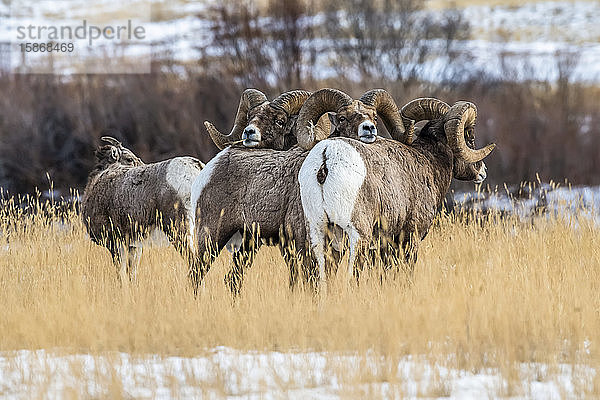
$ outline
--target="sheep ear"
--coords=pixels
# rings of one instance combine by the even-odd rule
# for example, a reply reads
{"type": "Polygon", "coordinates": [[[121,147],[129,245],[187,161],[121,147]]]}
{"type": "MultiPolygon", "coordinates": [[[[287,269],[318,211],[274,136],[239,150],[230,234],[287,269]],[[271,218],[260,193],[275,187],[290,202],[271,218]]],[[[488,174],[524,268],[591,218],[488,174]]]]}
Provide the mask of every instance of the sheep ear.
{"type": "Polygon", "coordinates": [[[332,112],[328,112],[327,114],[330,121],[332,125],[332,131],[339,123],[339,121],[337,117],[337,114],[332,112]]]}
{"type": "Polygon", "coordinates": [[[118,162],[120,158],[120,154],[119,150],[115,147],[114,146],[110,146],[110,156],[111,162],[118,162]]]}

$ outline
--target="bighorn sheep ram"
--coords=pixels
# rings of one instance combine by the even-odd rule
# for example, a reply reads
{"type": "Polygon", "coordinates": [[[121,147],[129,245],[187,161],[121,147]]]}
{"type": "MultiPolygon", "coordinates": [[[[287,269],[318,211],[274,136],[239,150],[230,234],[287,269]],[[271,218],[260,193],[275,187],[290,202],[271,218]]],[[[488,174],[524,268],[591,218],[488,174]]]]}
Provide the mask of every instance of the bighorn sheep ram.
{"type": "Polygon", "coordinates": [[[301,90],[290,91],[282,94],[272,101],[268,101],[266,95],[255,89],[246,89],[242,94],[232,130],[228,135],[223,134],[215,128],[213,124],[206,121],[205,126],[216,146],[221,150],[227,146],[241,141],[244,147],[253,148],[265,148],[277,150],[287,150],[297,143],[294,131],[297,114],[304,102],[312,93],[301,90]]]}
{"type": "MultiPolygon", "coordinates": [[[[383,256],[395,251],[402,251],[411,271],[416,261],[418,244],[426,235],[449,188],[452,178],[482,182],[486,177],[486,167],[482,160],[495,148],[494,143],[479,150],[474,150],[474,129],[477,113],[475,104],[460,101],[451,107],[438,99],[426,98],[412,101],[403,107],[400,113],[394,113],[396,140],[381,139],[369,145],[353,140],[338,138],[321,141],[311,150],[301,168],[298,176],[303,211],[307,222],[311,246],[318,264],[320,280],[324,280],[326,267],[325,246],[329,234],[341,228],[349,239],[350,249],[349,277],[355,272],[358,255],[363,260],[372,239],[384,238],[383,256]],[[421,130],[417,138],[413,143],[414,123],[421,120],[430,120],[421,130]],[[404,121],[401,128],[399,120],[404,121]]],[[[309,120],[319,119],[319,113],[309,116],[309,120]]]]}
{"type": "Polygon", "coordinates": [[[81,210],[84,223],[92,240],[107,247],[111,254],[119,279],[123,280],[126,272],[130,279],[135,278],[137,265],[141,256],[141,248],[135,243],[145,238],[153,228],[161,228],[167,235],[172,243],[188,262],[192,262],[191,241],[192,226],[188,218],[191,209],[190,198],[190,191],[193,180],[204,166],[200,161],[192,157],[179,157],[152,164],[145,163],[113,137],[105,136],[101,139],[109,144],[99,147],[96,151],[97,165],[90,174],[82,199],[81,210]]]}
{"type": "MultiPolygon", "coordinates": [[[[246,149],[234,146],[227,147],[210,161],[196,179],[192,187],[192,204],[195,208],[195,221],[198,262],[190,271],[190,277],[196,288],[219,252],[234,235],[241,233],[243,238],[241,250],[234,253],[234,268],[225,279],[233,293],[239,291],[245,266],[251,263],[260,244],[257,237],[280,245],[284,258],[290,267],[290,285],[294,284],[300,264],[297,255],[306,263],[310,260],[306,252],[307,236],[297,177],[308,151],[315,142],[328,136],[329,132],[319,128],[318,118],[309,121],[307,117],[333,104],[339,105],[336,116],[342,116],[334,134],[351,136],[371,142],[377,133],[375,125],[378,113],[390,130],[399,134],[404,131],[403,127],[392,124],[396,117],[391,111],[396,110],[390,96],[383,90],[369,91],[358,100],[353,100],[342,92],[332,89],[322,89],[311,95],[304,103],[299,112],[294,131],[299,145],[284,151],[269,149],[246,149]]],[[[236,140],[236,132],[241,132],[244,120],[243,116],[252,105],[247,96],[242,96],[236,123],[227,141],[211,133],[217,145],[236,140]]],[[[273,119],[252,119],[255,129],[264,123],[273,127],[273,119]]],[[[279,129],[277,134],[281,135],[284,130],[279,129]]],[[[206,124],[210,133],[211,124],[206,124]]]]}

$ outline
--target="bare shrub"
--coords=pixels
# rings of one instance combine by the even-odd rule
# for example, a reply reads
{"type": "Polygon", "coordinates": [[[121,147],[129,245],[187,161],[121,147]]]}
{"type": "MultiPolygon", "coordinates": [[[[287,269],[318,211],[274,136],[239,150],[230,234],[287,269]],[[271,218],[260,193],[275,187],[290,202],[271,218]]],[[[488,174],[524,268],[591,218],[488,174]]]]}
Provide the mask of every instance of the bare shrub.
{"type": "Polygon", "coordinates": [[[17,193],[32,192],[35,187],[47,187],[49,174],[58,189],[84,186],[87,174],[93,166],[93,151],[101,131],[106,128],[119,130],[123,135],[120,139],[148,161],[155,161],[179,155],[193,155],[207,161],[216,151],[209,138],[201,131],[204,118],[218,121],[224,125],[229,124],[234,114],[239,89],[229,81],[211,77],[183,78],[170,74],[114,76],[106,75],[63,77],[40,75],[8,75],[0,77],[0,88],[3,94],[0,103],[2,114],[0,120],[0,186],[17,193]]]}

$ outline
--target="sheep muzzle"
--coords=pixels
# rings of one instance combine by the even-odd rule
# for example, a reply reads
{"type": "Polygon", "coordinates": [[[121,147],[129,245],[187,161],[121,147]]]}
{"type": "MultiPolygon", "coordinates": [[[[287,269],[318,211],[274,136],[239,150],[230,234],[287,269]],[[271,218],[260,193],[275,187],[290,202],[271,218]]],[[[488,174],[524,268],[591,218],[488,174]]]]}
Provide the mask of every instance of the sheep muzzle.
{"type": "Polygon", "coordinates": [[[244,130],[241,136],[242,144],[246,147],[254,147],[258,146],[262,138],[260,130],[256,125],[250,123],[244,130]]]}
{"type": "Polygon", "coordinates": [[[358,135],[361,142],[368,143],[372,143],[376,141],[377,135],[377,129],[374,123],[369,120],[366,120],[361,123],[358,128],[358,135]]]}

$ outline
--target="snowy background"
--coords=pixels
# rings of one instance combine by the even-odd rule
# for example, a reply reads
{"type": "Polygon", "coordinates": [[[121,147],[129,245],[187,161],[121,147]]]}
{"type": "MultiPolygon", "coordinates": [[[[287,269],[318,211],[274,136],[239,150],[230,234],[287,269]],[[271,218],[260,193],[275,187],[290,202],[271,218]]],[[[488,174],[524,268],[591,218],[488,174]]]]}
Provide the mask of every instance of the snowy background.
{"type": "MultiPolygon", "coordinates": [[[[464,60],[461,70],[465,68],[473,74],[482,74],[497,79],[555,81],[560,73],[554,60],[558,52],[573,60],[572,75],[578,81],[590,83],[600,82],[600,26],[597,22],[600,17],[600,2],[588,1],[558,2],[537,2],[516,6],[468,6],[463,9],[463,16],[471,25],[471,39],[456,41],[450,50],[454,56],[464,60]],[[503,64],[512,66],[514,73],[507,77],[503,64]]],[[[180,1],[174,2],[138,2],[132,5],[112,0],[97,2],[90,8],[89,3],[77,0],[67,1],[41,1],[33,3],[15,0],[9,5],[0,2],[0,42],[16,42],[16,26],[32,24],[43,26],[80,25],[83,19],[118,25],[130,18],[143,22],[146,32],[146,41],[126,44],[122,41],[101,41],[90,47],[85,40],[76,41],[78,63],[71,58],[54,61],[53,69],[55,73],[69,74],[86,69],[85,58],[116,56],[121,60],[142,59],[168,60],[185,63],[196,61],[204,54],[218,54],[220,49],[214,47],[210,21],[204,17],[211,6],[203,2],[180,1]],[[152,8],[152,17],[145,11],[152,8]]],[[[317,51],[316,66],[311,72],[316,79],[325,79],[335,75],[332,65],[335,61],[333,47],[343,44],[326,40],[307,39],[302,44],[306,51],[317,51]]],[[[454,76],[456,71],[446,68],[450,61],[446,55],[427,59],[419,68],[420,79],[439,82],[454,76]]],[[[23,59],[14,46],[10,69],[17,71],[22,67],[23,59]]],[[[322,26],[326,17],[321,13],[307,19],[302,23],[315,27],[322,26]]],[[[442,19],[444,10],[425,10],[419,17],[425,19],[442,19]]],[[[27,65],[48,61],[40,61],[40,55],[27,54],[27,65]]],[[[444,47],[444,40],[430,39],[431,48],[444,47]]],[[[405,65],[409,70],[413,65],[405,65]]]]}

